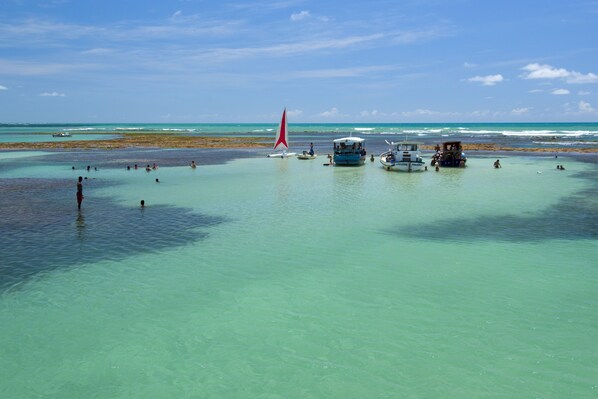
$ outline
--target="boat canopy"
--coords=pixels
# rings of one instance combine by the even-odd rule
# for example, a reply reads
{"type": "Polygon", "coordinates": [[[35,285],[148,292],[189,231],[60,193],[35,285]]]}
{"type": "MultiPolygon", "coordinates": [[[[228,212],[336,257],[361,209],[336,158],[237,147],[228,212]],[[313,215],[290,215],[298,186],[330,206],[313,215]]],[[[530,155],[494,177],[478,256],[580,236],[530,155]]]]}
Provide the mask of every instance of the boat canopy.
{"type": "Polygon", "coordinates": [[[346,138],[341,138],[333,140],[334,143],[362,143],[366,140],[358,137],[344,137],[346,138]]]}

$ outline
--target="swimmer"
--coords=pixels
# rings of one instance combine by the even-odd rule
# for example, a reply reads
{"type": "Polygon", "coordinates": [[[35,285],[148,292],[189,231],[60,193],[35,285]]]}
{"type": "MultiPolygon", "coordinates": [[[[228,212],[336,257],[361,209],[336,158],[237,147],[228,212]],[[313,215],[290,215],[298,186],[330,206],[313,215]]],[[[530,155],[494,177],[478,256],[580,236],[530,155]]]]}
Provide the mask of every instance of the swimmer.
{"type": "Polygon", "coordinates": [[[159,183],[159,179],[157,177],[155,180],[156,183],[159,183]]]}
{"type": "Polygon", "coordinates": [[[194,168],[195,170],[196,166],[195,161],[192,161],[191,164],[191,168],[194,168]]]}
{"type": "Polygon", "coordinates": [[[502,167],[499,160],[497,159],[494,163],[494,168],[500,168],[502,167]]]}
{"type": "Polygon", "coordinates": [[[143,208],[145,207],[145,202],[146,201],[142,200],[140,202],[140,207],[143,208]]]}

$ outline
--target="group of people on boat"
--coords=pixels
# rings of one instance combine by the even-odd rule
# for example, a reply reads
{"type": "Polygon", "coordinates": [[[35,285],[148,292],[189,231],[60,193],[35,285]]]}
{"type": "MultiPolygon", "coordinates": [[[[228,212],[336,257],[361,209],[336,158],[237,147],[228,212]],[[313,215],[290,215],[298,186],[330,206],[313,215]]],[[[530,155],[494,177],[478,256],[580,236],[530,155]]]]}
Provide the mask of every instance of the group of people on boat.
{"type": "Polygon", "coordinates": [[[442,148],[437,144],[435,148],[435,153],[432,158],[431,165],[434,166],[438,164],[441,166],[456,167],[464,167],[466,162],[466,157],[462,147],[461,142],[444,142],[442,148]]]}
{"type": "Polygon", "coordinates": [[[348,149],[354,150],[358,150],[360,155],[362,156],[366,156],[366,151],[361,142],[357,143],[355,142],[349,146],[348,147],[346,143],[342,142],[339,143],[333,143],[335,153],[343,152],[348,149]]]}

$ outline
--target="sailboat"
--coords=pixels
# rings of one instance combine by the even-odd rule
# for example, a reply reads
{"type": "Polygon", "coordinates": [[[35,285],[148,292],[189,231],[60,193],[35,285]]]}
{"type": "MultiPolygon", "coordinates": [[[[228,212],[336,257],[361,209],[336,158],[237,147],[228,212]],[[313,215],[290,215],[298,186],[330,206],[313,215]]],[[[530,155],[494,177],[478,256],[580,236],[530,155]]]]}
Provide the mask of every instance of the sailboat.
{"type": "Polygon", "coordinates": [[[295,156],[297,153],[288,153],[287,151],[289,147],[287,123],[286,112],[286,107],[283,112],[281,121],[278,127],[277,132],[275,143],[273,149],[275,151],[282,149],[282,152],[269,154],[268,157],[273,158],[286,158],[290,156],[295,156]]]}

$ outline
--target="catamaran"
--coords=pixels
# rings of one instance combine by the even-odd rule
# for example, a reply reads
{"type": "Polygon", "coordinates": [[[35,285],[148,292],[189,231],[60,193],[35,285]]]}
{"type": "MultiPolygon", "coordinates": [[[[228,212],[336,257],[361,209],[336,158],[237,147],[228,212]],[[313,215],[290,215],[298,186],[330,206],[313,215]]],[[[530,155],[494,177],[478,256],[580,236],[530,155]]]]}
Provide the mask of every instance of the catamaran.
{"type": "Polygon", "coordinates": [[[288,134],[286,112],[286,107],[283,112],[281,121],[278,127],[277,132],[275,143],[273,149],[275,151],[282,149],[282,152],[269,154],[268,157],[273,158],[285,158],[296,155],[296,153],[292,153],[286,152],[289,148],[288,134]]]}

